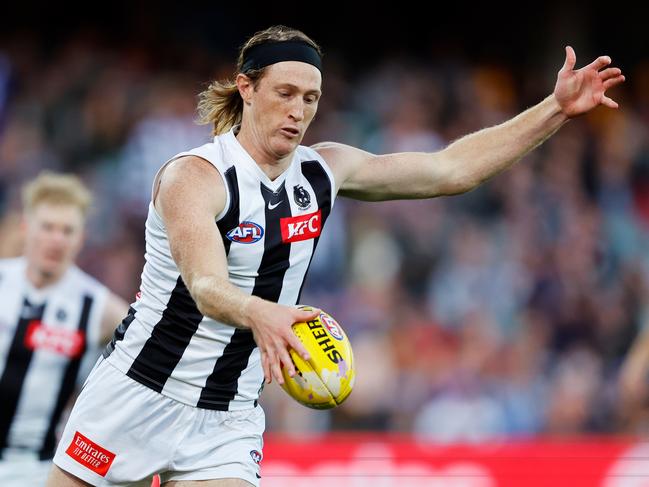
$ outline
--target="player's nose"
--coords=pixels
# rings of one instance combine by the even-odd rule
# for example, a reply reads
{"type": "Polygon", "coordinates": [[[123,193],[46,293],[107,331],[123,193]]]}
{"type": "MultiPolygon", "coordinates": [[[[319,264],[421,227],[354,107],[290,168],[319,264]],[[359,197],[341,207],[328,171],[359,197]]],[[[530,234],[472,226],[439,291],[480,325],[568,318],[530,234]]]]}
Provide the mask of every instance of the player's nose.
{"type": "Polygon", "coordinates": [[[292,103],[290,108],[289,115],[293,120],[298,121],[303,120],[304,116],[304,102],[296,97],[296,101],[292,103]]]}

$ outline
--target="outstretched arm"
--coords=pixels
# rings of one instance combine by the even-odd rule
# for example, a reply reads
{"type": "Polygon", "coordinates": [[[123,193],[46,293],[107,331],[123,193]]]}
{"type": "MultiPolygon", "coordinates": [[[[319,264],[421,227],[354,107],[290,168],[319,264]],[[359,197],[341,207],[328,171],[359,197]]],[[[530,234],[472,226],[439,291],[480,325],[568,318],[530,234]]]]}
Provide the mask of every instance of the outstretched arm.
{"type": "Polygon", "coordinates": [[[569,119],[584,113],[601,104],[611,108],[617,108],[617,103],[605,95],[607,90],[625,80],[619,68],[606,68],[612,62],[608,56],[601,56],[590,64],[578,70],[574,69],[576,58],[574,50],[567,46],[565,63],[559,72],[553,94],[537,105],[500,125],[484,129],[459,139],[443,150],[435,153],[402,153],[383,155],[375,155],[352,147],[334,143],[317,144],[314,148],[331,164],[341,195],[368,200],[381,200],[405,198],[425,198],[466,192],[509,167],[553,134],[569,119]]]}

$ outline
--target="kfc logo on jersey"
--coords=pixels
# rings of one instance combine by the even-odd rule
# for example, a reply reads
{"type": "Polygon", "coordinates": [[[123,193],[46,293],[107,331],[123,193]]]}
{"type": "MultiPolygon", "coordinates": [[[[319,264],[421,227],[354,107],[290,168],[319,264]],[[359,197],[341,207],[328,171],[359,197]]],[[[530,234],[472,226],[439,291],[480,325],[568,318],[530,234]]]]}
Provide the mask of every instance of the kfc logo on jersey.
{"type": "Polygon", "coordinates": [[[317,212],[306,214],[301,216],[281,218],[280,221],[282,240],[285,243],[289,243],[311,239],[320,236],[322,225],[321,211],[319,209],[317,212]]]}
{"type": "Polygon", "coordinates": [[[250,244],[258,241],[264,236],[264,229],[259,225],[250,221],[244,221],[236,227],[228,232],[227,231],[226,237],[230,240],[237,243],[250,244]]]}
{"type": "Polygon", "coordinates": [[[76,431],[74,437],[66,450],[66,454],[73,458],[77,462],[105,478],[105,476],[115,457],[115,454],[95,443],[83,435],[76,431]]]}
{"type": "Polygon", "coordinates": [[[85,338],[84,333],[77,330],[69,330],[45,326],[39,320],[34,320],[29,323],[25,337],[25,345],[28,349],[37,350],[47,350],[72,358],[77,358],[84,352],[85,338]]]}

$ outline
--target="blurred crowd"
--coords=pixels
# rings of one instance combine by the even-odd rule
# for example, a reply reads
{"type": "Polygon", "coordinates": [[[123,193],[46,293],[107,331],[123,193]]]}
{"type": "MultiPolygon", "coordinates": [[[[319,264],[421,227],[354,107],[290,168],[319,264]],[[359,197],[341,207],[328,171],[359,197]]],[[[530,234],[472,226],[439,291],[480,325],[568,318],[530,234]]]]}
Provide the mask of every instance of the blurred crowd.
{"type": "MultiPolygon", "coordinates": [[[[413,432],[425,439],[478,441],[543,434],[640,433],[649,429],[645,408],[631,407],[621,398],[617,381],[620,365],[637,333],[649,320],[649,63],[623,67],[630,82],[610,95],[622,105],[618,112],[601,108],[571,123],[515,167],[466,195],[431,200],[370,203],[338,199],[311,267],[302,301],[330,312],[352,339],[357,365],[357,386],[345,405],[329,412],[315,412],[297,405],[273,383],[262,396],[270,431],[368,430],[413,432]]],[[[211,79],[231,76],[234,61],[203,46],[193,46],[181,56],[159,57],[138,46],[114,48],[85,38],[75,38],[52,48],[17,38],[0,46],[0,256],[20,254],[19,186],[44,168],[76,172],[89,184],[97,198],[80,266],[128,300],[134,300],[144,259],[143,224],[156,168],[174,154],[210,140],[210,128],[194,124],[196,96],[211,79]]],[[[470,63],[457,54],[436,59],[384,58],[361,72],[346,64],[341,52],[326,56],[322,102],[305,144],[331,139],[378,153],[437,150],[466,133],[503,121],[550,94],[563,58],[560,50],[549,72],[546,65],[514,66],[470,63]]]]}

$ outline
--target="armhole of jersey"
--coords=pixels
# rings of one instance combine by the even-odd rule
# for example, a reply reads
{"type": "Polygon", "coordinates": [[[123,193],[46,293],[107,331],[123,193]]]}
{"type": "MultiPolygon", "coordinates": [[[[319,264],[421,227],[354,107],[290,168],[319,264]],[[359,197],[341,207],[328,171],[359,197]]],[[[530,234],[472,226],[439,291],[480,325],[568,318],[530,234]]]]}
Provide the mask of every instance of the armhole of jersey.
{"type": "Polygon", "coordinates": [[[231,202],[231,192],[228,183],[225,178],[225,176],[219,168],[215,166],[216,169],[222,180],[225,189],[226,195],[226,199],[225,204],[223,209],[215,218],[215,222],[220,221],[228,212],[230,208],[231,202]]]}
{"type": "Polygon", "coordinates": [[[168,165],[174,161],[182,157],[194,155],[188,152],[184,152],[176,155],[165,162],[158,170],[155,175],[152,183],[151,194],[151,203],[155,206],[155,198],[157,194],[156,191],[159,185],[161,175],[168,165]]]}
{"type": "Polygon", "coordinates": [[[157,172],[154,178],[151,191],[151,203],[153,210],[158,216],[162,220],[155,206],[156,189],[159,184],[159,178],[161,175],[163,170],[172,162],[182,157],[190,156],[197,157],[202,159],[214,167],[221,179],[225,189],[226,199],[223,210],[214,218],[217,222],[225,216],[229,208],[231,199],[230,194],[230,189],[221,168],[219,166],[203,156],[192,152],[184,152],[178,154],[164,163],[157,172]]]}
{"type": "Polygon", "coordinates": [[[332,171],[325,159],[316,151],[313,149],[307,148],[312,151],[316,158],[323,168],[329,179],[331,191],[331,199],[330,197],[331,202],[330,209],[333,209],[335,200],[337,195],[336,190],[336,185],[334,176],[332,171]]]}

